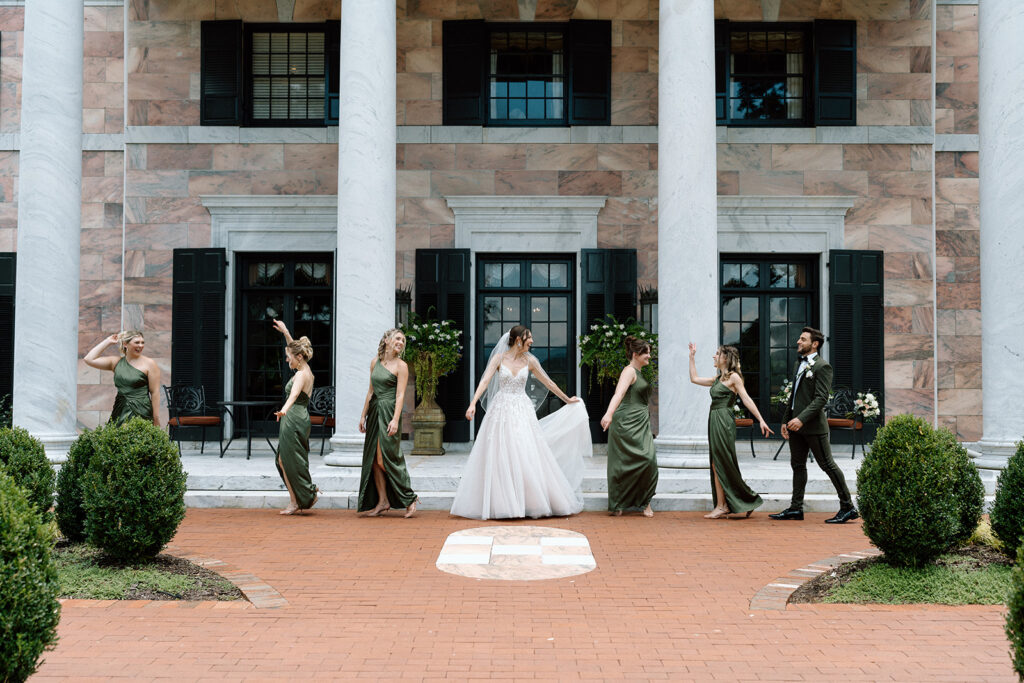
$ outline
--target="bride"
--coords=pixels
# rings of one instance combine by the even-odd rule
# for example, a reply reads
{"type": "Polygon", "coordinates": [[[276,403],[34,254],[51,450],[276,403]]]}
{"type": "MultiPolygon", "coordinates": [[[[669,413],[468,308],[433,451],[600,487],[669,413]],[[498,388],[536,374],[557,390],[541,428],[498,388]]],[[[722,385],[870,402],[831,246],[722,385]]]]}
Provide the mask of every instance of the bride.
{"type": "Polygon", "coordinates": [[[482,402],[485,414],[452,505],[451,514],[476,519],[534,518],[575,514],[582,509],[583,455],[593,455],[586,408],[580,398],[567,396],[545,373],[536,357],[528,352],[533,342],[531,331],[518,324],[498,340],[466,415],[467,420],[474,419],[477,403],[486,390],[487,394],[482,402]],[[536,408],[546,396],[548,389],[569,405],[540,420],[536,416],[536,408]]]}

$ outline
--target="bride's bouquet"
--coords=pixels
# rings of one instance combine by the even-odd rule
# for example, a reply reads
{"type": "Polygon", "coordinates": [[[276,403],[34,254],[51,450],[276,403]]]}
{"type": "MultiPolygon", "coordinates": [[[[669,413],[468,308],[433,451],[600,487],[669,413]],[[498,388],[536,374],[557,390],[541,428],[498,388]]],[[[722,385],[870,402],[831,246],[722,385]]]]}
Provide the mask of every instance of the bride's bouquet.
{"type": "Polygon", "coordinates": [[[657,366],[656,361],[658,337],[632,318],[621,324],[614,316],[609,314],[602,320],[594,320],[586,333],[579,336],[581,356],[580,365],[591,368],[590,383],[597,383],[617,380],[627,360],[624,343],[627,336],[633,336],[648,342],[651,346],[651,362],[640,371],[648,383],[655,384],[657,379],[657,366]]]}

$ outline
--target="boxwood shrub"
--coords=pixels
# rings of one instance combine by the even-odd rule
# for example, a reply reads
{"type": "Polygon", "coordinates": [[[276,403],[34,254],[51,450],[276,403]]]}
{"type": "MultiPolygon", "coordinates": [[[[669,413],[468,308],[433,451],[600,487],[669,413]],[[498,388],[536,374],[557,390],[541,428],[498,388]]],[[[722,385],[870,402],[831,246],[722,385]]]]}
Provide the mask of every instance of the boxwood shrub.
{"type": "Polygon", "coordinates": [[[1015,670],[1021,680],[1024,680],[1024,546],[1020,546],[1016,558],[1016,563],[1011,576],[1011,588],[1007,606],[1008,610],[1005,629],[1010,645],[1011,656],[1015,670]]]}
{"type": "Polygon", "coordinates": [[[59,587],[56,566],[51,555],[53,540],[52,526],[43,522],[23,489],[9,476],[0,471],[0,681],[22,681],[35,671],[42,653],[54,645],[61,606],[57,599],[59,587]]]}
{"type": "Polygon", "coordinates": [[[865,457],[857,476],[858,503],[864,522],[864,531],[875,545],[883,551],[887,562],[902,566],[919,566],[969,537],[974,530],[983,500],[983,490],[967,470],[966,454],[948,431],[934,429],[922,419],[909,415],[898,415],[879,429],[871,450],[865,457]]]}
{"type": "Polygon", "coordinates": [[[1005,468],[998,476],[994,503],[990,515],[990,519],[993,531],[1002,542],[1004,551],[1010,557],[1016,557],[1018,548],[1022,545],[1022,534],[1024,534],[1024,441],[1018,442],[1016,451],[1009,459],[1005,468]]]}
{"type": "Polygon", "coordinates": [[[43,445],[21,427],[0,428],[0,467],[21,487],[26,491],[29,501],[45,521],[50,519],[53,502],[55,474],[53,468],[47,459],[43,445]]]}
{"type": "Polygon", "coordinates": [[[85,537],[84,525],[85,515],[83,504],[82,479],[96,448],[96,440],[102,428],[95,431],[85,430],[72,445],[69,451],[67,460],[61,467],[56,478],[57,505],[56,510],[56,520],[59,528],[64,537],[73,542],[82,542],[85,537]]]}
{"type": "Polygon", "coordinates": [[[83,503],[86,512],[85,535],[88,542],[112,556],[129,561],[141,561],[154,557],[174,535],[185,514],[184,497],[186,478],[177,450],[164,432],[150,422],[138,417],[119,427],[107,427],[97,434],[96,447],[82,481],[83,503]]]}

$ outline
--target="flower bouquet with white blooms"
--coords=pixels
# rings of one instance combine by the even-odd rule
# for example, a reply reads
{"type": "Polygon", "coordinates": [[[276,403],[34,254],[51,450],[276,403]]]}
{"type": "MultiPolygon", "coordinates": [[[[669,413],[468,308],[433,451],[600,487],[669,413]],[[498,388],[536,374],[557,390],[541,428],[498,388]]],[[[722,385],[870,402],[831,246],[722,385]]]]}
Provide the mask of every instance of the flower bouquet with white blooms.
{"type": "Polygon", "coordinates": [[[436,396],[439,379],[453,372],[458,366],[462,350],[461,339],[462,331],[456,328],[455,322],[450,320],[424,320],[412,312],[409,322],[401,327],[407,341],[402,358],[410,365],[415,377],[416,392],[419,396],[421,401],[432,402],[436,396]]]}
{"type": "Polygon", "coordinates": [[[872,420],[880,415],[880,407],[876,396],[870,392],[858,392],[857,397],[854,402],[854,411],[846,417],[853,417],[858,414],[863,421],[867,422],[872,420]]]}
{"type": "Polygon", "coordinates": [[[778,392],[770,398],[770,403],[773,405],[779,405],[786,406],[790,403],[792,394],[793,382],[787,379],[783,381],[783,383],[778,392]]]}
{"type": "Polygon", "coordinates": [[[651,347],[651,362],[640,371],[644,379],[652,384],[656,384],[657,376],[657,365],[656,361],[658,338],[657,334],[651,332],[632,318],[621,324],[614,316],[609,314],[602,320],[594,320],[586,334],[579,335],[581,356],[580,365],[591,368],[590,380],[591,384],[609,381],[617,381],[623,368],[629,361],[626,355],[624,343],[627,336],[633,336],[649,343],[651,347]]]}

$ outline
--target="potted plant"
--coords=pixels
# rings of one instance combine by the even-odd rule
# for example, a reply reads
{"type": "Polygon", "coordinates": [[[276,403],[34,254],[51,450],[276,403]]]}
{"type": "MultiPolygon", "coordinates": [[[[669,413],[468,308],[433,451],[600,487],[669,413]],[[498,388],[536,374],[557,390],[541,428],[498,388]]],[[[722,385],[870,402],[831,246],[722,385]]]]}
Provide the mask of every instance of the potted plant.
{"type": "Polygon", "coordinates": [[[754,423],[753,419],[748,416],[745,409],[739,400],[733,407],[734,418],[736,427],[740,428],[751,427],[754,423]]]}
{"type": "Polygon", "coordinates": [[[444,413],[435,401],[439,379],[453,372],[458,366],[462,348],[460,341],[462,333],[451,320],[424,320],[412,312],[408,323],[402,326],[407,342],[403,358],[410,366],[415,378],[415,390],[419,400],[412,420],[414,431],[412,455],[441,455],[445,453],[442,443],[442,435],[445,424],[444,413]]]}

